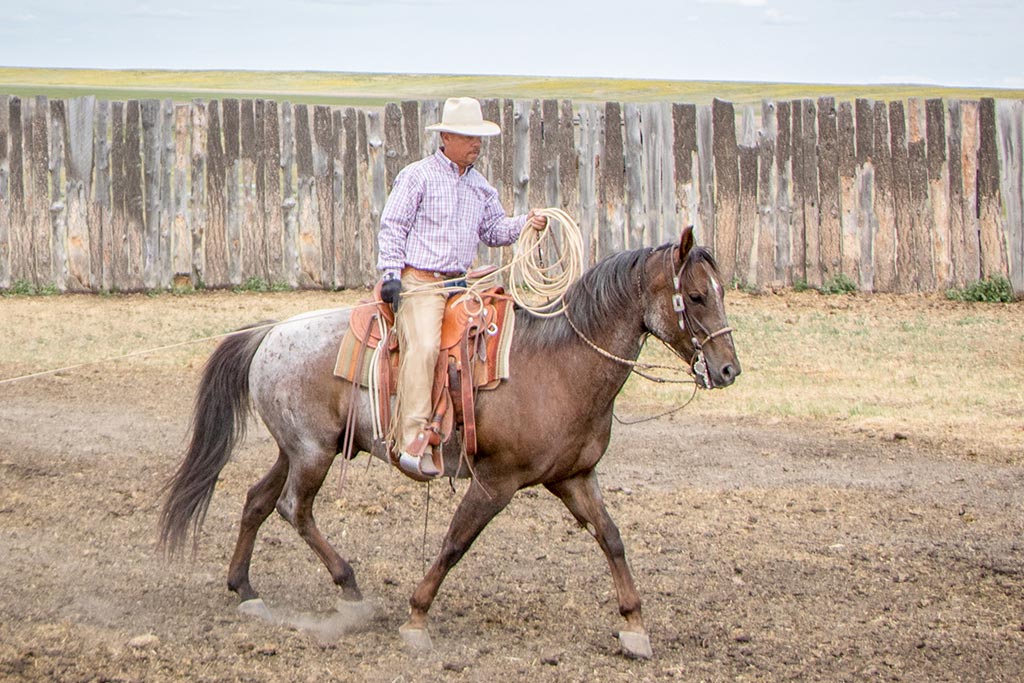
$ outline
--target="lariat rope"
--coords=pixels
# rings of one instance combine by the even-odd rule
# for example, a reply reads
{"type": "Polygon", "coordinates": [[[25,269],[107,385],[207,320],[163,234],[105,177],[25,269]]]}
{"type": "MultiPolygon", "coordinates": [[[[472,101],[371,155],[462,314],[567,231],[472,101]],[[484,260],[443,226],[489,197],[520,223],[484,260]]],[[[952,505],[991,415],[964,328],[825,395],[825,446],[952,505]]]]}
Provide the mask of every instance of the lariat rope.
{"type": "Polygon", "coordinates": [[[406,289],[401,294],[402,298],[434,292],[439,285],[466,292],[467,298],[478,301],[481,292],[491,286],[494,277],[503,272],[508,273],[510,295],[519,307],[538,317],[555,317],[565,312],[564,295],[570,285],[582,276],[584,261],[584,243],[581,230],[573,219],[563,210],[556,208],[546,208],[535,211],[535,215],[545,216],[549,222],[544,229],[538,230],[528,223],[519,236],[513,257],[507,265],[498,268],[479,280],[460,286],[461,277],[427,283],[406,289]],[[551,262],[545,260],[553,255],[551,262]]]}

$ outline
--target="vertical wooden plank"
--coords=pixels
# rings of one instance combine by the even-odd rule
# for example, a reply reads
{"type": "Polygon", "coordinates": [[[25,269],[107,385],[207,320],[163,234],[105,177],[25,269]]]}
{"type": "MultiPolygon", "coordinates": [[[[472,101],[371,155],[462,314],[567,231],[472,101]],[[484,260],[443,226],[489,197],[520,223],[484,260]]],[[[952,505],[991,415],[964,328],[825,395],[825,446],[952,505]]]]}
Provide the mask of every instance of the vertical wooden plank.
{"type": "MultiPolygon", "coordinates": [[[[660,186],[659,176],[660,170],[662,142],[660,136],[659,108],[657,103],[643,103],[638,106],[640,135],[638,148],[639,154],[639,177],[638,196],[640,200],[640,210],[639,219],[642,223],[641,240],[637,246],[652,246],[661,243],[661,219],[658,193],[660,186]]],[[[627,183],[629,183],[629,176],[627,171],[627,183]]],[[[629,165],[627,152],[627,170],[629,165]]],[[[632,232],[637,232],[635,227],[632,232]]]]}
{"type": "Polygon", "coordinates": [[[542,120],[541,125],[542,136],[543,200],[541,207],[559,207],[561,202],[559,176],[560,171],[558,149],[560,120],[559,119],[559,102],[554,99],[544,99],[541,105],[542,120]]]}
{"type": "Polygon", "coordinates": [[[784,286],[791,285],[794,280],[793,270],[792,227],[794,220],[793,202],[792,117],[792,103],[785,101],[780,101],[775,103],[776,113],[776,136],[775,161],[778,177],[774,202],[776,214],[775,225],[775,281],[784,286]]]}
{"type": "Polygon", "coordinates": [[[67,262],[67,205],[63,182],[65,155],[65,148],[67,120],[64,100],[50,100],[49,105],[49,187],[51,253],[51,272],[49,280],[61,293],[67,290],[68,271],[67,262]]]}
{"type": "Polygon", "coordinates": [[[804,106],[802,100],[792,100],[791,105],[791,131],[792,203],[793,208],[790,228],[792,265],[791,270],[793,283],[808,284],[807,263],[807,243],[805,213],[805,195],[807,182],[804,171],[804,159],[806,148],[804,140],[804,106]]]}
{"type": "Polygon", "coordinates": [[[334,165],[337,154],[337,139],[335,135],[332,109],[325,105],[316,105],[313,111],[313,167],[315,182],[320,234],[321,281],[322,287],[330,289],[336,287],[335,250],[336,239],[335,234],[334,165]]]}
{"type": "Polygon", "coordinates": [[[711,105],[703,105],[697,109],[697,122],[698,176],[697,181],[699,192],[699,229],[696,235],[696,242],[714,250],[716,238],[715,194],[713,129],[714,125],[711,105]]]}
{"type": "Polygon", "coordinates": [[[291,270],[286,268],[284,250],[284,225],[285,197],[283,189],[282,143],[283,135],[281,128],[282,111],[277,102],[272,100],[266,100],[264,104],[263,127],[263,176],[265,201],[263,207],[265,212],[264,239],[266,246],[266,262],[268,280],[274,283],[287,283],[291,270]]]}
{"type": "Polygon", "coordinates": [[[330,112],[331,118],[331,132],[332,174],[331,178],[332,222],[331,232],[333,241],[330,256],[334,275],[332,286],[343,289],[346,285],[346,252],[352,251],[352,242],[346,241],[345,226],[346,199],[345,192],[345,133],[343,111],[339,108],[332,108],[330,112]]]}
{"type": "Polygon", "coordinates": [[[584,250],[584,266],[588,267],[595,264],[598,246],[598,225],[599,215],[598,198],[599,194],[598,181],[602,168],[603,112],[596,104],[586,103],[579,107],[580,127],[579,162],[579,206],[578,221],[582,234],[584,250]]]}
{"type": "Polygon", "coordinates": [[[891,292],[896,290],[896,221],[893,164],[888,105],[884,102],[875,102],[873,119],[874,141],[874,181],[875,190],[874,211],[877,221],[877,225],[874,236],[873,263],[875,291],[891,292]]]}
{"type": "Polygon", "coordinates": [[[1024,293],[1024,213],[1024,178],[1022,174],[1022,152],[1024,144],[1024,101],[998,100],[996,104],[997,142],[1000,165],[1000,194],[1003,205],[1003,236],[1007,246],[1008,276],[1014,291],[1018,294],[1024,293]]]}
{"type": "Polygon", "coordinates": [[[227,284],[238,285],[242,283],[241,225],[242,213],[240,185],[240,105],[239,100],[231,98],[222,100],[221,106],[223,121],[224,158],[223,162],[224,178],[225,218],[224,230],[227,265],[227,284]]]}
{"type": "Polygon", "coordinates": [[[855,200],[855,223],[859,232],[859,238],[857,247],[859,255],[859,272],[856,278],[862,291],[874,291],[874,236],[878,229],[877,218],[874,209],[874,176],[875,172],[874,151],[874,103],[866,99],[857,99],[855,103],[855,200]]]}
{"type": "Polygon", "coordinates": [[[978,154],[980,146],[980,107],[978,102],[961,102],[961,161],[963,178],[962,193],[963,204],[961,208],[963,226],[964,282],[968,283],[978,280],[981,276],[981,257],[978,182],[978,154]]]}
{"type": "Polygon", "coordinates": [[[743,286],[756,287],[758,262],[757,235],[759,224],[757,202],[757,196],[759,180],[758,169],[759,150],[756,144],[743,145],[738,148],[739,176],[739,203],[736,268],[734,278],[743,286]]]}
{"type": "Polygon", "coordinates": [[[95,110],[94,143],[94,182],[89,204],[88,218],[91,270],[91,280],[94,290],[108,291],[112,289],[112,222],[111,175],[111,143],[110,139],[111,103],[106,100],[98,100],[95,110]]]}
{"type": "Polygon", "coordinates": [[[838,116],[834,97],[820,97],[817,104],[818,156],[817,162],[819,197],[819,265],[823,282],[833,277],[841,272],[842,256],[841,252],[842,238],[840,213],[841,209],[839,175],[838,116]]]}
{"type": "Polygon", "coordinates": [[[697,139],[696,106],[692,104],[674,103],[672,107],[673,139],[673,154],[675,185],[675,199],[678,210],[680,228],[687,226],[698,226],[699,218],[699,192],[694,180],[698,174],[697,165],[697,139]]]}
{"type": "Polygon", "coordinates": [[[514,118],[513,137],[514,141],[513,156],[513,214],[518,215],[527,212],[531,205],[531,136],[532,102],[525,100],[517,100],[514,104],[514,118]]]}
{"type": "Polygon", "coordinates": [[[712,104],[714,173],[715,183],[715,243],[713,249],[723,279],[727,284],[731,284],[736,274],[737,236],[739,215],[739,155],[736,137],[735,115],[732,103],[715,98],[712,104]]]}
{"type": "Polygon", "coordinates": [[[1008,262],[1005,237],[1002,224],[1000,188],[1000,173],[998,153],[998,139],[995,102],[993,98],[982,98],[979,103],[978,194],[978,202],[981,268],[982,278],[1008,275],[1008,262]]]}
{"type": "Polygon", "coordinates": [[[91,194],[94,151],[95,97],[87,96],[68,100],[65,129],[62,134],[66,137],[66,186],[67,246],[66,257],[67,271],[65,283],[69,291],[89,291],[96,284],[92,279],[91,248],[89,229],[89,198],[91,194]]]}
{"type": "Polygon", "coordinates": [[[32,248],[32,283],[40,287],[53,284],[55,278],[54,267],[52,229],[50,213],[50,153],[48,112],[49,114],[49,99],[44,96],[38,96],[31,101],[31,138],[26,139],[30,162],[29,176],[31,192],[28,196],[30,234],[33,241],[32,248]]]}
{"type": "Polygon", "coordinates": [[[547,169],[544,164],[543,117],[543,102],[539,100],[532,100],[529,112],[529,135],[528,139],[529,167],[527,191],[527,209],[534,208],[542,208],[548,206],[546,193],[547,187],[547,169]]]}
{"type": "Polygon", "coordinates": [[[335,287],[334,252],[335,236],[334,238],[333,166],[335,155],[333,129],[330,107],[318,104],[313,110],[313,174],[315,187],[320,238],[319,248],[321,269],[319,280],[322,287],[329,289],[335,287]]]}
{"type": "Polygon", "coordinates": [[[8,276],[12,285],[21,280],[28,280],[29,272],[27,265],[30,259],[31,238],[28,233],[26,224],[27,220],[25,198],[23,112],[21,99],[16,96],[10,96],[8,104],[8,128],[9,150],[8,158],[9,176],[8,184],[10,208],[9,239],[9,267],[8,276]]]}
{"type": "Polygon", "coordinates": [[[160,274],[159,285],[163,290],[172,287],[174,274],[173,265],[173,228],[175,200],[173,175],[177,162],[177,149],[175,143],[175,106],[172,100],[166,99],[161,102],[161,116],[160,133],[162,152],[161,156],[160,183],[159,251],[160,255],[159,270],[160,274]]]}
{"type": "Polygon", "coordinates": [[[860,275],[860,227],[857,223],[856,165],[856,137],[853,105],[849,102],[841,102],[838,107],[837,126],[838,174],[839,178],[840,246],[841,261],[839,271],[857,285],[861,290],[860,275]]]}
{"type": "Polygon", "coordinates": [[[161,278],[159,267],[161,261],[160,248],[160,186],[162,159],[162,142],[160,133],[161,115],[161,104],[159,100],[149,99],[141,101],[144,187],[144,200],[145,212],[143,218],[142,253],[141,275],[143,288],[152,290],[159,287],[161,278]]]}
{"type": "Polygon", "coordinates": [[[776,142],[778,135],[776,106],[774,102],[763,100],[761,110],[761,126],[757,136],[757,218],[755,224],[751,226],[755,232],[754,248],[756,256],[756,268],[754,272],[754,285],[760,290],[771,289],[782,283],[776,281],[775,262],[776,246],[775,239],[778,214],[775,204],[778,190],[778,168],[776,162],[776,142]]]}
{"type": "Polygon", "coordinates": [[[110,164],[111,182],[110,237],[109,241],[110,255],[110,288],[115,291],[126,291],[129,287],[129,262],[127,250],[128,239],[125,203],[127,195],[125,169],[125,102],[113,102],[111,106],[111,135],[110,164]]]}
{"type": "Polygon", "coordinates": [[[174,128],[173,132],[174,152],[173,183],[173,216],[171,226],[170,242],[171,260],[170,269],[173,287],[183,287],[191,283],[192,267],[192,256],[191,197],[189,191],[189,180],[191,161],[191,128],[190,123],[191,105],[181,104],[174,107],[174,128]]]}
{"type": "MultiPolygon", "coordinates": [[[[422,145],[421,137],[424,132],[420,124],[419,102],[415,100],[406,100],[401,103],[402,130],[404,153],[401,160],[400,169],[418,160],[424,156],[421,151],[422,145]]],[[[494,108],[487,108],[485,118],[492,121],[499,122],[501,117],[496,112],[497,100],[494,100],[494,108]]]]}
{"type": "Polygon", "coordinates": [[[926,115],[924,103],[920,98],[911,98],[908,102],[908,175],[910,195],[911,255],[911,275],[912,288],[916,291],[931,291],[934,287],[931,211],[929,204],[928,189],[928,168],[926,130],[926,115]]]}
{"type": "Polygon", "coordinates": [[[360,231],[360,173],[362,165],[362,155],[358,147],[358,121],[355,109],[350,107],[343,110],[340,133],[341,140],[343,211],[341,225],[342,238],[346,246],[343,256],[339,280],[343,287],[350,288],[361,286],[362,280],[360,246],[362,242],[360,231]]]}
{"type": "Polygon", "coordinates": [[[600,202],[604,209],[599,219],[599,246],[597,260],[625,249],[624,231],[626,218],[625,199],[625,168],[621,105],[616,102],[607,102],[605,106],[604,119],[604,164],[601,170],[600,181],[600,202]]]}
{"type": "Polygon", "coordinates": [[[390,193],[395,178],[402,168],[402,161],[405,156],[403,137],[402,112],[400,105],[395,102],[387,102],[384,109],[384,149],[386,180],[386,187],[390,193]]]}
{"type": "Polygon", "coordinates": [[[370,111],[365,116],[367,157],[369,181],[369,220],[364,229],[364,233],[367,237],[363,252],[366,257],[364,268],[363,285],[368,286],[377,280],[376,262],[377,258],[377,248],[376,233],[380,223],[380,219],[387,197],[387,190],[385,180],[385,164],[383,149],[383,122],[379,113],[370,111]]]}
{"type": "Polygon", "coordinates": [[[207,103],[206,176],[206,195],[207,216],[204,245],[205,257],[205,279],[204,283],[207,288],[222,288],[230,285],[228,254],[228,213],[227,182],[228,172],[222,135],[221,112],[220,101],[212,100],[207,103]]]}
{"type": "Polygon", "coordinates": [[[650,230],[647,219],[644,189],[644,159],[646,152],[641,129],[641,109],[637,104],[627,103],[623,107],[624,129],[624,159],[627,218],[624,244],[626,249],[635,249],[648,244],[648,234],[650,230]]]}
{"type": "Polygon", "coordinates": [[[574,112],[572,100],[560,100],[558,116],[558,134],[555,146],[555,150],[558,156],[558,193],[561,208],[575,219],[579,213],[579,158],[576,141],[577,117],[574,112]]]}
{"type": "MultiPolygon", "coordinates": [[[[257,160],[263,134],[263,101],[258,103],[250,98],[240,101],[239,135],[240,212],[240,250],[242,279],[257,278],[266,282],[270,281],[265,264],[266,245],[263,236],[264,231],[263,220],[264,216],[263,205],[258,202],[257,185],[265,183],[264,179],[257,180],[257,168],[262,169],[257,160]],[[259,127],[257,127],[257,109],[259,109],[259,127]]],[[[265,193],[265,184],[262,188],[265,193]]]]}
{"type": "Polygon", "coordinates": [[[128,291],[142,291],[145,286],[143,279],[143,240],[145,232],[145,207],[144,178],[141,121],[141,103],[137,100],[131,100],[126,103],[125,116],[125,153],[124,160],[126,233],[127,237],[127,278],[123,288],[128,291]]]}
{"type": "Polygon", "coordinates": [[[805,274],[807,285],[818,289],[824,281],[822,270],[821,235],[820,187],[818,177],[818,140],[816,106],[814,100],[807,99],[801,102],[802,123],[801,154],[801,164],[803,213],[805,274]]]}
{"type": "Polygon", "coordinates": [[[674,145],[673,137],[674,129],[671,103],[666,102],[649,105],[656,113],[654,132],[656,143],[656,176],[652,182],[651,205],[658,210],[657,218],[660,234],[657,242],[662,243],[676,239],[681,230],[678,220],[678,204],[676,200],[675,180],[674,145]]]}
{"type": "Polygon", "coordinates": [[[424,132],[420,139],[421,144],[420,157],[426,157],[432,155],[438,149],[440,142],[440,135],[435,132],[427,132],[425,127],[438,123],[441,117],[441,103],[437,100],[425,100],[420,103],[420,127],[424,132]]]}
{"type": "Polygon", "coordinates": [[[946,113],[943,99],[934,98],[926,101],[926,118],[927,176],[927,190],[931,212],[931,220],[932,270],[933,278],[928,289],[943,291],[952,286],[952,275],[950,245],[950,208],[948,192],[949,182],[948,157],[946,143],[946,113]]]}
{"type": "Polygon", "coordinates": [[[299,285],[300,278],[299,274],[298,209],[298,192],[296,188],[295,149],[296,151],[295,136],[294,109],[290,102],[282,102],[280,106],[279,133],[280,157],[280,192],[282,211],[282,235],[283,245],[281,255],[281,268],[283,281],[293,288],[299,285]]]}
{"type": "Polygon", "coordinates": [[[206,238],[208,214],[207,203],[207,186],[208,114],[207,103],[195,99],[190,106],[191,124],[191,237],[190,246],[191,250],[192,284],[196,287],[204,286],[206,279],[206,238]]]}
{"type": "Polygon", "coordinates": [[[963,178],[962,155],[961,108],[959,100],[949,100],[948,105],[948,124],[947,133],[948,167],[949,233],[950,276],[949,287],[963,287],[965,282],[964,277],[964,237],[962,207],[963,203],[963,178]]]}
{"type": "Polygon", "coordinates": [[[754,111],[752,105],[744,105],[738,139],[739,193],[739,210],[737,224],[737,254],[734,280],[743,286],[752,287],[756,286],[756,272],[757,262],[756,243],[758,222],[757,213],[757,192],[759,179],[757,171],[758,151],[756,144],[757,136],[754,111]]]}
{"type": "Polygon", "coordinates": [[[10,230],[11,207],[10,200],[10,170],[9,151],[10,109],[9,96],[0,94],[0,289],[7,289],[11,287],[10,230]]]}
{"type": "Polygon", "coordinates": [[[894,101],[889,103],[890,149],[892,160],[892,185],[896,234],[895,235],[895,292],[906,293],[915,290],[913,250],[914,235],[910,186],[910,173],[905,112],[903,102],[894,101]]]}
{"type": "MultiPolygon", "coordinates": [[[[491,185],[495,187],[501,197],[502,193],[501,182],[501,170],[503,146],[502,139],[509,132],[503,130],[500,136],[486,136],[482,138],[481,152],[475,167],[491,185]]],[[[501,263],[502,257],[502,248],[492,248],[481,242],[478,245],[477,259],[479,264],[492,264],[501,263]]],[[[500,127],[501,116],[500,104],[497,99],[490,98],[481,100],[483,119],[497,123],[500,127]]]]}
{"type": "MultiPolygon", "coordinates": [[[[252,199],[254,216],[252,228],[248,232],[248,243],[255,274],[269,283],[276,284],[275,278],[269,255],[269,234],[270,202],[279,206],[279,195],[270,200],[267,190],[270,147],[277,148],[278,141],[276,132],[272,140],[268,138],[268,101],[258,98],[253,103],[253,160],[252,199]]],[[[278,172],[278,167],[274,166],[274,171],[278,172]]]]}
{"type": "Polygon", "coordinates": [[[517,133],[517,110],[515,102],[510,99],[506,99],[501,102],[501,113],[500,124],[503,132],[500,138],[501,153],[500,184],[496,186],[498,189],[502,204],[507,210],[514,213],[514,206],[516,189],[515,166],[515,157],[517,133]]]}

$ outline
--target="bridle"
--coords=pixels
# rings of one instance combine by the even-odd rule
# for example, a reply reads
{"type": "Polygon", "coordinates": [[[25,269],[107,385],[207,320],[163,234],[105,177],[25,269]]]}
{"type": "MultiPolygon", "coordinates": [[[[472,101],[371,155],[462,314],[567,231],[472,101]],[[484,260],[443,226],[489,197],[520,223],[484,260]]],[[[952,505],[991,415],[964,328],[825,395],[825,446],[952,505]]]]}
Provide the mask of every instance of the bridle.
{"type": "MultiPolygon", "coordinates": [[[[681,291],[682,278],[685,261],[677,272],[672,267],[673,246],[664,250],[667,273],[673,283],[674,291],[672,298],[672,306],[677,315],[677,323],[681,331],[691,334],[691,344],[695,350],[688,363],[688,369],[696,376],[700,376],[704,383],[704,387],[709,389],[715,387],[707,370],[707,365],[703,350],[704,345],[721,336],[732,333],[732,328],[727,326],[711,333],[690,315],[685,305],[685,298],[681,291]],[[700,342],[694,333],[699,332],[705,336],[700,342]]],[[[652,381],[659,382],[679,381],[650,376],[639,369],[675,369],[668,366],[644,363],[619,357],[603,349],[588,338],[573,322],[566,307],[562,312],[571,328],[581,340],[600,355],[608,359],[630,367],[634,373],[652,381]]],[[[636,281],[639,302],[644,300],[643,275],[645,270],[642,265],[638,270],[636,281]]],[[[675,349],[666,344],[671,351],[681,358],[683,358],[675,349]]]]}
{"type": "MultiPolygon", "coordinates": [[[[674,292],[672,298],[672,306],[677,315],[678,326],[683,333],[689,334],[694,351],[689,365],[695,375],[700,376],[704,381],[704,386],[709,389],[714,387],[707,369],[707,364],[703,351],[704,345],[718,337],[728,334],[732,335],[732,328],[728,326],[723,327],[713,332],[708,331],[706,327],[692,317],[686,306],[685,297],[681,290],[683,270],[685,266],[685,261],[681,259],[682,263],[679,270],[675,271],[672,267],[673,247],[664,250],[666,269],[673,283],[674,292]],[[698,340],[698,334],[704,334],[703,340],[698,340]]],[[[642,284],[638,275],[638,286],[642,295],[642,284]]]]}

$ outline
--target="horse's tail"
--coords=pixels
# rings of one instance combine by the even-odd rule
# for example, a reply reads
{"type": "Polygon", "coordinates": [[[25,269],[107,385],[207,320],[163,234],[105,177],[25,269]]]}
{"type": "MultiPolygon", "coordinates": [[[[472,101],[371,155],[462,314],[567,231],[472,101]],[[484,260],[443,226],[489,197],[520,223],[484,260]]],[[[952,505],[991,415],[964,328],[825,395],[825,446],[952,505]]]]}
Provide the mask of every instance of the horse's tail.
{"type": "Polygon", "coordinates": [[[249,369],[254,356],[264,338],[272,327],[272,323],[259,323],[226,337],[218,346],[206,362],[196,397],[190,429],[191,439],[187,453],[175,473],[166,483],[161,492],[168,492],[160,518],[160,545],[171,555],[177,554],[182,548],[191,528],[194,548],[198,543],[199,534],[220,472],[229,460],[235,444],[244,438],[249,410],[249,369]]]}

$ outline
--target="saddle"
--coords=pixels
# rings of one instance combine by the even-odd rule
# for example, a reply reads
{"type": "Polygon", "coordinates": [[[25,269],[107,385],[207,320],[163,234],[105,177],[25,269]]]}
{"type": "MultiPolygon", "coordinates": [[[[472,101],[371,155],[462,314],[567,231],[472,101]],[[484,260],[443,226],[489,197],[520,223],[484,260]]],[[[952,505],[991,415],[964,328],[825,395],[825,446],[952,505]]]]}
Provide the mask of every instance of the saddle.
{"type": "MultiPolygon", "coordinates": [[[[433,417],[407,450],[411,455],[420,456],[431,446],[434,464],[443,471],[444,465],[439,446],[449,441],[456,428],[460,430],[466,457],[471,461],[476,452],[475,391],[496,388],[509,374],[509,351],[513,329],[512,301],[499,286],[481,292],[460,292],[451,296],[446,304],[441,331],[440,351],[435,369],[431,395],[433,417]]],[[[348,330],[341,341],[334,374],[370,390],[375,416],[375,438],[385,438],[391,423],[391,399],[396,394],[400,354],[391,306],[380,299],[379,282],[372,300],[362,302],[352,310],[348,330]]],[[[399,465],[396,449],[388,448],[388,456],[392,464],[399,465]]],[[[354,399],[350,404],[350,412],[354,411],[354,399]]]]}

